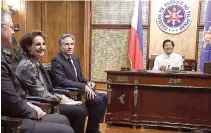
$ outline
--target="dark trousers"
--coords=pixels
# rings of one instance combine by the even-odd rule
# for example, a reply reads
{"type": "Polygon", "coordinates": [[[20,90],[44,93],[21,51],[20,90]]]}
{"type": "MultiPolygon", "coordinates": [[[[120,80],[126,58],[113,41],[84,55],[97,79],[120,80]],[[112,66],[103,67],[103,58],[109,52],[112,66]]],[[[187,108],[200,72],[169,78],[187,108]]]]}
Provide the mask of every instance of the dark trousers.
{"type": "Polygon", "coordinates": [[[69,122],[67,118],[68,117],[62,116],[64,115],[54,114],[47,114],[40,120],[35,120],[27,119],[23,119],[22,122],[20,129],[21,129],[21,133],[53,133],[75,133],[73,129],[69,126],[69,122]],[[33,124],[31,123],[35,123],[33,128],[32,129],[27,126],[28,125],[33,124]]]}
{"type": "Polygon", "coordinates": [[[71,127],[74,129],[75,133],[84,133],[84,127],[85,121],[87,114],[87,110],[85,106],[83,105],[69,105],[61,104],[60,107],[60,112],[61,114],[66,116],[69,120],[71,127]]]}
{"type": "Polygon", "coordinates": [[[108,98],[106,94],[101,93],[97,93],[95,99],[89,99],[86,101],[86,105],[88,109],[88,122],[87,126],[86,133],[94,133],[98,131],[99,127],[99,123],[103,122],[106,109],[108,102],[108,98]]]}

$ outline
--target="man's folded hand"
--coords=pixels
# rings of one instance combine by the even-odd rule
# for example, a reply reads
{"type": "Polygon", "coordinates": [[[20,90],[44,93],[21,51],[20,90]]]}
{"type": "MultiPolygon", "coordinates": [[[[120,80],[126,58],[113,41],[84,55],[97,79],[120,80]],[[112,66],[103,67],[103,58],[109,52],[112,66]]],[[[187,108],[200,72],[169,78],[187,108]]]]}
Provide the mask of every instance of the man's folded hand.
{"type": "Polygon", "coordinates": [[[88,98],[90,99],[94,99],[96,95],[92,88],[91,88],[87,85],[86,84],[85,91],[86,93],[88,98]]]}

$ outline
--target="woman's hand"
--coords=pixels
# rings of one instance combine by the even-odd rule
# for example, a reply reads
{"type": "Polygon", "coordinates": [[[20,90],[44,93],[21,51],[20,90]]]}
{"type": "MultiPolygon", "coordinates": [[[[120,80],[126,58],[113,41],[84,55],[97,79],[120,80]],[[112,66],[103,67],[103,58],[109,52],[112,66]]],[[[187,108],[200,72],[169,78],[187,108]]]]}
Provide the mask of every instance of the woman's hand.
{"type": "Polygon", "coordinates": [[[39,107],[34,105],[33,109],[36,111],[38,119],[40,119],[47,113],[45,112],[39,107]]]}
{"type": "Polygon", "coordinates": [[[47,113],[45,112],[39,107],[34,105],[29,102],[27,102],[28,105],[36,111],[38,119],[40,119],[47,113]]]}

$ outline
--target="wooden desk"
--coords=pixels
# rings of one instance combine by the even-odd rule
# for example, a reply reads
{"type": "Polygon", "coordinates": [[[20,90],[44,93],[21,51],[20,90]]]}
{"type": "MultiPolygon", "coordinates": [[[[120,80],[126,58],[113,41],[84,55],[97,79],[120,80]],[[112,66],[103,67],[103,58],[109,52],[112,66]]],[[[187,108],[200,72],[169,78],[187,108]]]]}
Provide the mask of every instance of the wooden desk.
{"type": "Polygon", "coordinates": [[[197,72],[189,72],[181,74],[173,74],[153,71],[141,72],[108,71],[107,72],[107,87],[109,102],[106,116],[106,120],[107,124],[120,123],[129,124],[135,127],[140,125],[161,126],[167,127],[169,126],[179,128],[206,129],[211,130],[211,74],[204,74],[197,72]]]}

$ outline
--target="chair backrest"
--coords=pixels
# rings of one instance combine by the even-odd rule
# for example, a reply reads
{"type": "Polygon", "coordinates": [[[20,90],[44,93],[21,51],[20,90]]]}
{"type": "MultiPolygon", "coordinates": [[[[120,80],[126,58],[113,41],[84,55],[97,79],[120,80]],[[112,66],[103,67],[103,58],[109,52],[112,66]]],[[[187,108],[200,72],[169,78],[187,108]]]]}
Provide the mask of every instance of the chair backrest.
{"type": "Polygon", "coordinates": [[[211,74],[211,62],[208,62],[204,64],[204,73],[208,73],[211,74]]]}
{"type": "Polygon", "coordinates": [[[53,87],[54,89],[56,86],[56,80],[51,70],[48,69],[47,71],[50,77],[53,87]]]}
{"type": "Polygon", "coordinates": [[[53,88],[55,88],[56,84],[56,79],[55,79],[53,74],[51,70],[51,63],[47,63],[49,64],[42,64],[49,75],[50,77],[50,79],[52,83],[53,88]]]}
{"type": "Polygon", "coordinates": [[[155,58],[159,55],[157,54],[152,54],[151,56],[151,60],[149,60],[149,69],[152,70],[152,67],[153,69],[155,58]]]}
{"type": "Polygon", "coordinates": [[[154,59],[159,55],[157,54],[152,54],[151,57],[152,60],[156,60],[154,59]]]}

